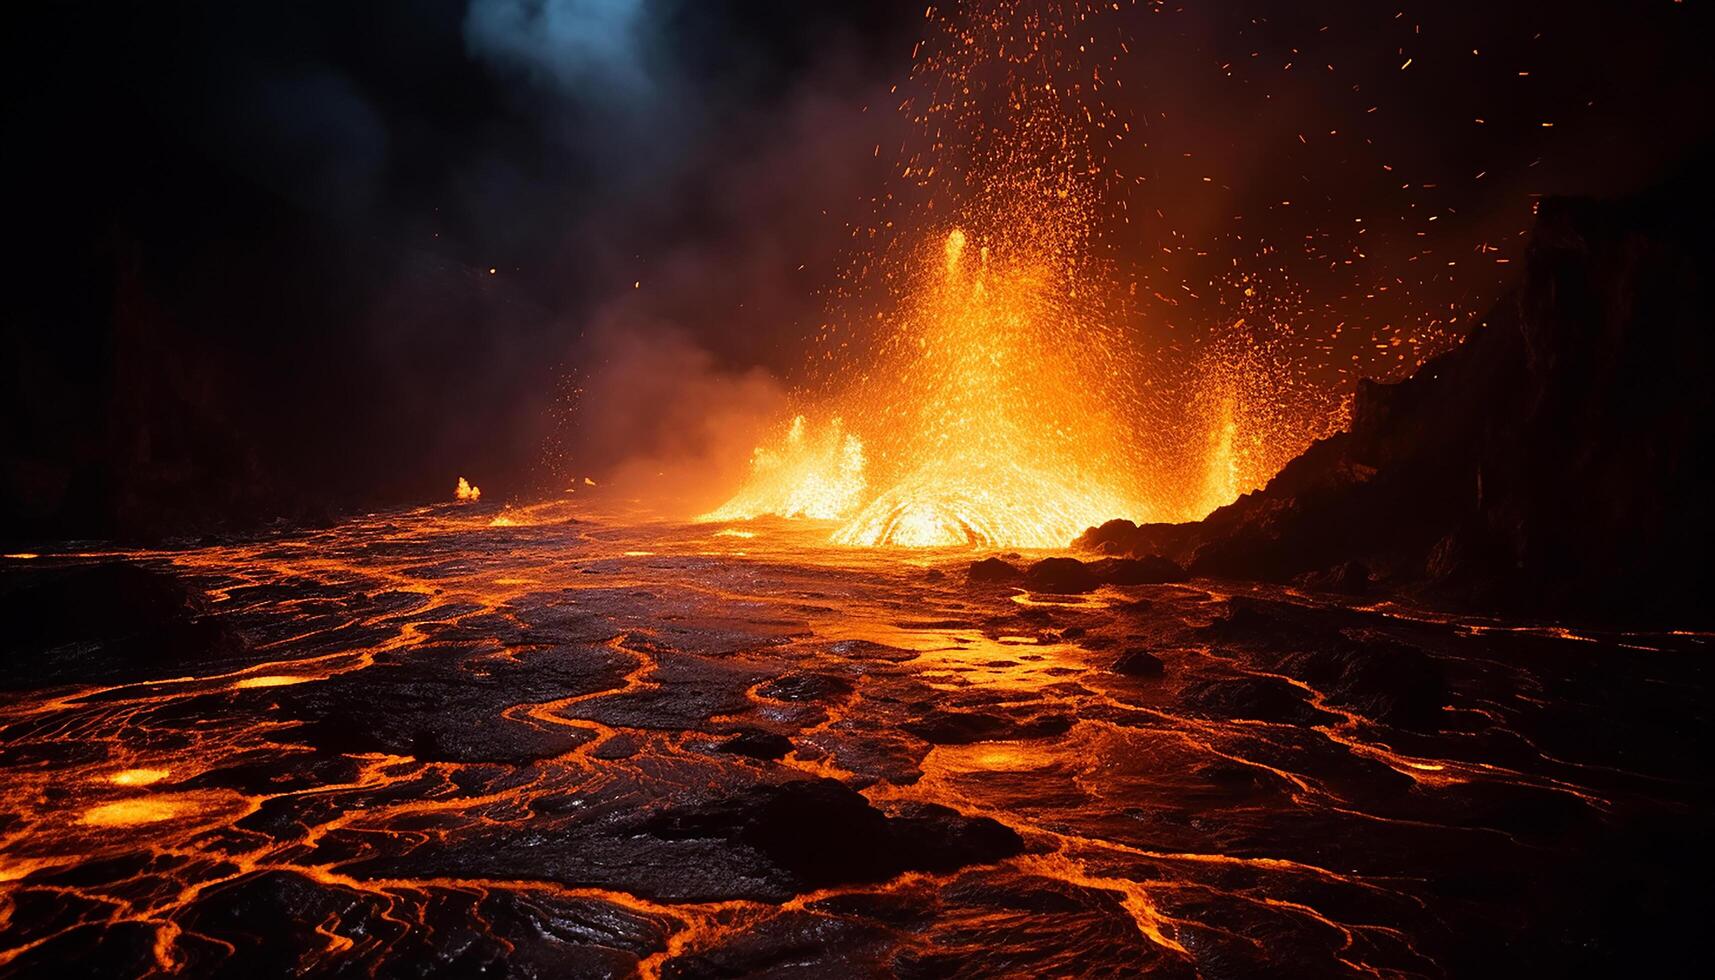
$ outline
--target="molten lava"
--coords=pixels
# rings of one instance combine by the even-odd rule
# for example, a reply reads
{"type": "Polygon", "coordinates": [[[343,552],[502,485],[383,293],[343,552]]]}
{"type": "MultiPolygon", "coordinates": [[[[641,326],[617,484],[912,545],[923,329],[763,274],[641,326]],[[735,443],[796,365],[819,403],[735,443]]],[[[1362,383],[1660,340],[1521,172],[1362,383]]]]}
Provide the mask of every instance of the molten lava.
{"type": "Polygon", "coordinates": [[[459,476],[455,490],[456,499],[462,502],[474,502],[479,500],[481,496],[480,488],[472,484],[464,477],[459,476]]]}
{"type": "Polygon", "coordinates": [[[747,519],[765,515],[840,520],[860,506],[866,485],[864,446],[856,436],[845,432],[842,420],[835,417],[822,432],[811,433],[802,414],[793,418],[782,441],[775,447],[759,447],[753,455],[750,479],[736,496],[702,519],[709,520],[747,519]]]}
{"type": "Polygon", "coordinates": [[[890,366],[891,393],[879,413],[878,428],[904,434],[894,440],[901,473],[833,537],[839,544],[923,547],[972,544],[1050,547],[1063,545],[1083,529],[1117,514],[1139,514],[1144,508],[1116,477],[1123,472],[1112,452],[1123,436],[1083,380],[1074,343],[1098,333],[1081,329],[1078,307],[1064,299],[1077,295],[1048,262],[1025,260],[1008,263],[984,247],[972,256],[969,235],[956,227],[946,237],[941,273],[925,284],[908,320],[915,343],[904,345],[900,362],[890,366]]]}

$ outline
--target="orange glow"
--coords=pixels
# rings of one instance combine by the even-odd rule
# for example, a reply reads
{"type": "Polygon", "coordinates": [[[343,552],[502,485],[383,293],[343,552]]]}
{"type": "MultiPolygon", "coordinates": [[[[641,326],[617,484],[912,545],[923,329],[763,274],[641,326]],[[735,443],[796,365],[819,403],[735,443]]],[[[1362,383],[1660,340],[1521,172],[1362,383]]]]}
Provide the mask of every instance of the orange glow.
{"type": "Polygon", "coordinates": [[[985,248],[969,255],[970,235],[956,227],[945,236],[943,272],[924,284],[905,324],[915,342],[903,344],[902,358],[886,372],[893,388],[876,428],[905,433],[895,441],[902,472],[833,537],[841,545],[928,547],[955,545],[1061,546],[1087,527],[1117,515],[1138,515],[1146,510],[1128,485],[1109,448],[1123,442],[1123,433],[1081,381],[1080,357],[1100,352],[1077,349],[1102,335],[1065,296],[1078,293],[1057,272],[1047,250],[1028,252],[1014,260],[985,248]]]}
{"type": "Polygon", "coordinates": [[[152,784],[165,778],[170,774],[169,770],[152,768],[139,768],[123,770],[112,774],[108,777],[108,781],[116,785],[125,786],[140,786],[152,784]]]}
{"type": "Polygon", "coordinates": [[[1211,432],[1203,509],[1207,512],[1234,501],[1241,492],[1239,471],[1235,445],[1238,430],[1235,399],[1230,395],[1221,400],[1214,427],[1211,432]]]}
{"type": "Polygon", "coordinates": [[[860,503],[866,486],[864,446],[857,437],[845,432],[842,420],[836,417],[821,431],[812,433],[802,414],[792,419],[783,439],[773,447],[758,447],[753,456],[750,480],[736,496],[701,519],[713,521],[749,519],[764,515],[836,520],[851,514],[860,503]]]}
{"type": "Polygon", "coordinates": [[[193,811],[195,807],[194,801],[175,797],[141,797],[99,805],[86,810],[80,821],[86,825],[102,827],[124,827],[166,821],[193,811]]]}
{"type": "Polygon", "coordinates": [[[475,502],[481,498],[481,488],[471,484],[465,477],[459,476],[455,490],[456,499],[462,502],[475,502]]]}
{"type": "Polygon", "coordinates": [[[294,685],[314,681],[314,677],[300,675],[278,674],[276,675],[262,675],[244,678],[234,683],[232,687],[240,689],[277,687],[294,685]]]}

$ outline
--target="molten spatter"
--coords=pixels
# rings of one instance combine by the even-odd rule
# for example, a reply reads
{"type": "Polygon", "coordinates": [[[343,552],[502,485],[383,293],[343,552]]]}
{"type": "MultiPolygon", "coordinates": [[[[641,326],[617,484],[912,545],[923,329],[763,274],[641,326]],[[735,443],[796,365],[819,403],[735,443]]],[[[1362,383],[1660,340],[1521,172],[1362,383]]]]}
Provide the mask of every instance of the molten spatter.
{"type": "Polygon", "coordinates": [[[793,418],[783,438],[774,446],[756,448],[748,481],[735,497],[700,519],[713,521],[750,519],[765,515],[833,520],[846,517],[861,505],[866,486],[864,445],[856,436],[845,431],[843,420],[836,418],[816,432],[811,432],[804,415],[793,418]]]}
{"type": "Polygon", "coordinates": [[[479,500],[481,496],[481,489],[470,483],[465,477],[459,476],[455,490],[456,499],[462,502],[474,502],[479,500]]]}
{"type": "Polygon", "coordinates": [[[1234,501],[1241,493],[1239,465],[1235,445],[1238,429],[1235,398],[1229,395],[1221,399],[1209,437],[1209,446],[1203,498],[1199,510],[1205,514],[1234,501]]]}

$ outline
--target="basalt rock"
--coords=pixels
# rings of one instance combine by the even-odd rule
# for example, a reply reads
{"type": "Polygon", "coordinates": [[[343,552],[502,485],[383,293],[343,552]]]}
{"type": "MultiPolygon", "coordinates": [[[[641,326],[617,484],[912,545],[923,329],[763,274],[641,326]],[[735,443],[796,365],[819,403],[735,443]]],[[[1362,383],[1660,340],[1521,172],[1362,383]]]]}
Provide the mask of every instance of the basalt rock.
{"type": "Polygon", "coordinates": [[[106,562],[100,564],[15,571],[0,579],[0,621],[6,624],[9,659],[0,665],[0,687],[13,672],[33,686],[53,682],[142,675],[166,665],[188,664],[241,656],[249,647],[244,638],[221,617],[211,616],[201,592],[172,575],[128,563],[106,562]]]}
{"type": "Polygon", "coordinates": [[[1301,691],[1284,680],[1272,677],[1241,677],[1229,679],[1205,679],[1192,682],[1182,693],[1183,702],[1194,713],[1213,718],[1257,720],[1286,724],[1307,725],[1334,720],[1332,716],[1313,707],[1301,691]]]}
{"type": "Polygon", "coordinates": [[[1072,558],[1054,557],[1035,562],[1024,574],[1024,586],[1033,592],[1070,595],[1092,592],[1103,583],[1089,565],[1072,558]]]}
{"type": "Polygon", "coordinates": [[[980,712],[964,712],[935,710],[917,720],[905,723],[904,730],[932,744],[955,745],[997,740],[1012,740],[1047,737],[1063,734],[1071,728],[1072,720],[1063,714],[1021,720],[980,712]]]}
{"type": "Polygon", "coordinates": [[[990,557],[973,563],[968,572],[968,580],[973,583],[1004,583],[1015,582],[1023,576],[1023,572],[1015,566],[1000,558],[990,557]]]}
{"type": "Polygon", "coordinates": [[[1023,585],[1031,591],[1048,594],[1074,595],[1090,592],[1104,585],[1131,586],[1185,581],[1188,575],[1183,567],[1169,559],[1156,555],[1150,555],[1140,558],[1108,558],[1086,563],[1073,558],[1059,557],[1044,559],[1030,566],[1023,574],[1023,585]]]}
{"type": "Polygon", "coordinates": [[[853,686],[851,682],[835,675],[816,673],[795,673],[781,676],[765,683],[758,690],[758,694],[769,699],[788,702],[825,701],[839,700],[852,692],[853,686]]]}
{"type": "Polygon", "coordinates": [[[1424,364],[1412,378],[1395,384],[1359,383],[1349,430],[1315,443],[1259,490],[1193,523],[1143,525],[1115,520],[1086,532],[1076,545],[1105,555],[1165,555],[1200,575],[1284,582],[1310,574],[1312,587],[1344,591],[1357,586],[1356,561],[1393,585],[1445,602],[1489,609],[1682,624],[1715,616],[1700,585],[1715,529],[1707,498],[1715,480],[1715,345],[1705,287],[1715,269],[1715,241],[1694,218],[1709,195],[1696,176],[1624,201],[1542,200],[1518,285],[1479,323],[1462,345],[1424,364]]]}
{"type": "Polygon", "coordinates": [[[1308,590],[1354,596],[1368,595],[1372,588],[1371,574],[1367,566],[1355,560],[1350,560],[1323,571],[1307,573],[1295,577],[1294,584],[1308,590]]]}
{"type": "Polygon", "coordinates": [[[803,891],[841,884],[882,881],[907,870],[946,871],[972,864],[992,862],[1019,853],[1023,843],[1016,833],[990,818],[968,818],[942,806],[918,805],[891,817],[874,808],[862,795],[831,779],[816,779],[759,787],[731,797],[662,813],[646,821],[643,831],[662,840],[719,839],[752,849],[789,877],[793,886],[803,891]]]}
{"type": "Polygon", "coordinates": [[[1418,649],[1400,643],[1348,641],[1335,646],[1291,655],[1282,664],[1283,671],[1322,690],[1327,703],[1354,711],[1372,721],[1413,730],[1433,730],[1439,727],[1441,709],[1448,696],[1445,674],[1439,663],[1418,649]]]}
{"type": "Polygon", "coordinates": [[[761,760],[777,760],[785,757],[793,748],[792,742],[785,736],[770,732],[752,730],[739,733],[718,746],[718,751],[761,760]]]}
{"type": "Polygon", "coordinates": [[[1165,665],[1160,658],[1142,649],[1131,649],[1122,654],[1113,665],[1114,672],[1131,677],[1161,677],[1165,671],[1165,665]]]}

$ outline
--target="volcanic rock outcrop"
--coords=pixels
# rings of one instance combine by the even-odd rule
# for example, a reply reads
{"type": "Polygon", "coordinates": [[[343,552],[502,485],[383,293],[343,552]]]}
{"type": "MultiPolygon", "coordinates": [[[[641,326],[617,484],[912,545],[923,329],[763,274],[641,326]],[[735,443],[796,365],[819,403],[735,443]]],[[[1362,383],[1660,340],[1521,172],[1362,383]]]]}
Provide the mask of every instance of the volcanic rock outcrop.
{"type": "Polygon", "coordinates": [[[1707,500],[1712,452],[1709,307],[1701,288],[1712,268],[1709,237],[1695,225],[1693,201],[1707,195],[1685,181],[1624,202],[1547,198],[1540,205],[1521,281],[1459,347],[1427,363],[1411,379],[1395,384],[1359,383],[1350,430],[1315,443],[1262,488],[1192,524],[1139,526],[1117,520],[1087,531],[1076,545],[1110,555],[1163,555],[1187,564],[1192,574],[1286,582],[1298,577],[1309,587],[1352,592],[1360,583],[1352,568],[1365,567],[1379,585],[1461,605],[1619,620],[1708,619],[1694,570],[1707,560],[1712,527],[1707,500]]]}

